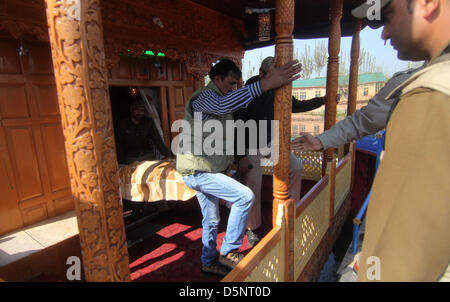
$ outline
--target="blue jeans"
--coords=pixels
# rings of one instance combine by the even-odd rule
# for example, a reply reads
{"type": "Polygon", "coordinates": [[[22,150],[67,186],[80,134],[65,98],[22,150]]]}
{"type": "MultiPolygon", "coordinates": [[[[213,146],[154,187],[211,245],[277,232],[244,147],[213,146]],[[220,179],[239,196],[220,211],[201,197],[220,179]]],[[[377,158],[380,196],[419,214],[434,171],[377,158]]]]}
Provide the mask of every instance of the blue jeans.
{"type": "Polygon", "coordinates": [[[202,236],[202,240],[203,246],[201,259],[202,263],[209,266],[215,259],[217,254],[216,248],[217,244],[216,241],[220,219],[219,210],[219,198],[232,203],[232,205],[229,216],[226,232],[220,251],[221,255],[226,255],[231,251],[239,248],[242,244],[248,216],[251,207],[254,200],[254,195],[251,189],[243,185],[234,179],[221,173],[198,173],[194,175],[182,176],[187,186],[197,191],[197,198],[200,205],[203,217],[202,224],[203,229],[202,236]]]}

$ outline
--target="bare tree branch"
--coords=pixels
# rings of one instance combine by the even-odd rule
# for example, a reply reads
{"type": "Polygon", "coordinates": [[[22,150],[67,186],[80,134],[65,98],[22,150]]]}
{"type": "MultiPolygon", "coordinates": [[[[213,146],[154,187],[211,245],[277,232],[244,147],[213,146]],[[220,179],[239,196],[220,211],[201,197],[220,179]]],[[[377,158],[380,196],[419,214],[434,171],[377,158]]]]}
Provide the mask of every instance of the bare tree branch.
{"type": "Polygon", "coordinates": [[[314,70],[320,78],[322,69],[324,68],[327,62],[328,55],[328,51],[327,46],[325,41],[320,41],[322,42],[315,42],[314,49],[314,56],[313,54],[314,60],[314,70]]]}

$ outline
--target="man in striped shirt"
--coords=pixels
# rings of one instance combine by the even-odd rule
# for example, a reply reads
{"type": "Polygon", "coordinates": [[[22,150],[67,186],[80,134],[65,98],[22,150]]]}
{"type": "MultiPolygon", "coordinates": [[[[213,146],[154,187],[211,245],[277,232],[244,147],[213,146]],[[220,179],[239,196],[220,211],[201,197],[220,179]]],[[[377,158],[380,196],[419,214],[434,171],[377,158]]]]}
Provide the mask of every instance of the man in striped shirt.
{"type": "MultiPolygon", "coordinates": [[[[289,71],[288,67],[294,68],[292,61],[290,66],[286,65],[277,69],[272,66],[273,76],[267,81],[257,81],[238,90],[237,86],[241,79],[241,72],[236,65],[228,75],[222,75],[223,71],[218,68],[211,68],[210,77],[215,85],[220,91],[222,95],[213,90],[209,89],[203,90],[192,102],[192,108],[193,112],[202,112],[202,120],[207,120],[212,115],[221,115],[235,112],[237,110],[248,105],[251,101],[266,91],[270,91],[269,85],[276,85],[277,88],[285,84],[280,75],[284,70],[289,71]]],[[[221,63],[228,61],[230,65],[235,63],[227,60],[222,60],[221,63]]]]}
{"type": "Polygon", "coordinates": [[[223,132],[226,127],[226,121],[234,121],[231,113],[246,105],[266,91],[280,87],[298,79],[301,67],[296,60],[276,68],[274,63],[271,65],[265,78],[250,85],[237,89],[238,84],[241,80],[241,71],[231,60],[223,59],[212,67],[209,74],[211,81],[207,86],[196,91],[186,104],[184,119],[190,127],[188,132],[184,127],[179,136],[179,142],[188,142],[189,148],[180,153],[180,144],[177,153],[177,171],[182,175],[187,186],[197,191],[197,197],[203,216],[202,225],[203,229],[202,238],[203,245],[201,258],[202,264],[201,271],[225,276],[230,269],[234,268],[243,256],[238,250],[242,244],[249,211],[254,199],[254,194],[249,188],[223,173],[228,169],[235,157],[224,150],[228,142],[234,143],[234,128],[217,142],[214,147],[205,143],[210,139],[211,133],[198,126],[199,122],[215,122],[223,132]],[[230,212],[225,236],[217,259],[216,243],[218,227],[220,219],[219,210],[219,198],[232,204],[230,212]],[[223,150],[218,150],[217,145],[224,146],[223,150]]]}

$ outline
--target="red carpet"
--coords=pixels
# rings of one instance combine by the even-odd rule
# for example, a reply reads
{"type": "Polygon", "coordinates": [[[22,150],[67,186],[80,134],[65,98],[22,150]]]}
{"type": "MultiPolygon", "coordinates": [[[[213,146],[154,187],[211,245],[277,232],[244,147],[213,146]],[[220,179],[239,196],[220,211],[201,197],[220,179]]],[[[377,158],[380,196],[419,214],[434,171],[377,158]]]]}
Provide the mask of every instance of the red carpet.
{"type": "MultiPolygon", "coordinates": [[[[132,281],[171,282],[216,282],[221,280],[221,276],[205,275],[200,271],[201,263],[200,259],[202,246],[201,238],[202,234],[201,220],[202,215],[196,198],[187,202],[169,202],[169,210],[160,213],[150,221],[153,224],[160,227],[155,229],[155,233],[140,243],[136,244],[129,248],[130,268],[132,281]]],[[[262,208],[262,226],[259,230],[260,239],[272,229],[272,177],[263,177],[262,208]]],[[[220,209],[221,221],[219,225],[219,232],[217,242],[217,247],[219,251],[225,233],[229,209],[222,205],[220,209]]],[[[303,181],[302,186],[302,192],[306,192],[313,186],[314,182],[303,181]]],[[[245,255],[250,249],[245,236],[241,250],[245,255]]]]}
{"type": "MultiPolygon", "coordinates": [[[[139,282],[216,282],[221,280],[220,276],[202,274],[200,257],[202,248],[201,237],[202,233],[201,224],[202,217],[197,200],[195,199],[185,202],[168,202],[169,210],[162,212],[151,218],[149,222],[136,233],[126,235],[135,238],[146,238],[141,242],[129,247],[130,272],[132,281],[139,282]],[[142,233],[146,236],[139,237],[142,233]]],[[[358,210],[368,191],[368,187],[373,179],[374,161],[372,157],[357,153],[356,172],[356,182],[353,188],[352,213],[358,210]]],[[[263,180],[262,205],[262,226],[259,234],[261,238],[271,230],[272,226],[272,178],[264,175],[263,180]]],[[[221,218],[217,243],[220,248],[225,232],[229,210],[224,206],[220,207],[221,218]]],[[[315,182],[302,180],[302,196],[312,188],[315,182]]],[[[50,282],[59,280],[50,276],[42,275],[29,281],[41,281],[50,282]]],[[[248,253],[250,249],[245,238],[241,248],[244,253],[248,253]]],[[[151,208],[151,204],[144,207],[151,208]]]]}
{"type": "MultiPolygon", "coordinates": [[[[144,241],[133,246],[129,250],[130,265],[131,277],[133,281],[174,282],[197,282],[220,281],[220,276],[208,275],[203,275],[200,269],[201,265],[200,259],[202,246],[201,239],[202,234],[201,221],[201,213],[196,199],[186,202],[182,202],[170,203],[170,210],[158,214],[151,222],[162,227],[159,231],[144,241]]],[[[221,215],[221,221],[219,226],[218,243],[219,250],[224,236],[229,210],[222,205],[220,209],[221,215]]],[[[244,242],[242,247],[242,251],[247,253],[250,249],[244,236],[244,242]]]]}

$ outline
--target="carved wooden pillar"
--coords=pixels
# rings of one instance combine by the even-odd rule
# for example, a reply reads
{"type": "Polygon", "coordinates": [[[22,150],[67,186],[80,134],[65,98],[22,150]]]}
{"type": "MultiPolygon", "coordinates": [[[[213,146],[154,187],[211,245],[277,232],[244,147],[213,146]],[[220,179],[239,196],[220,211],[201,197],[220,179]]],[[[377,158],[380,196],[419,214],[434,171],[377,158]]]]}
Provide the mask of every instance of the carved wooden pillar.
{"type": "MultiPolygon", "coordinates": [[[[336,115],[337,107],[336,100],[338,89],[339,65],[339,58],[341,34],[341,26],[340,21],[342,17],[343,4],[343,0],[330,0],[330,8],[329,10],[331,23],[328,50],[329,54],[327,70],[326,100],[325,109],[325,115],[324,130],[327,130],[333,126],[336,122],[336,115]]],[[[327,162],[331,161],[333,157],[334,148],[330,148],[324,151],[324,155],[322,169],[322,174],[325,175],[327,162]]]]}
{"type": "Polygon", "coordinates": [[[355,112],[356,108],[357,95],[358,73],[359,64],[360,46],[360,33],[362,25],[362,19],[353,18],[353,34],[351,50],[351,60],[349,81],[348,96],[348,102],[347,115],[350,115],[355,112]]]}
{"type": "MultiPolygon", "coordinates": [[[[351,58],[350,71],[348,93],[348,98],[347,115],[350,115],[354,113],[356,109],[357,96],[358,80],[358,76],[360,48],[360,33],[362,25],[362,19],[354,18],[353,21],[353,34],[351,50],[351,58]]],[[[345,154],[347,154],[349,150],[349,144],[345,144],[345,154]]]]}
{"type": "MultiPolygon", "coordinates": [[[[276,139],[274,140],[275,144],[273,146],[274,150],[278,150],[278,163],[274,166],[273,185],[274,202],[273,205],[273,213],[277,213],[278,204],[284,204],[287,225],[286,240],[287,247],[286,252],[286,272],[285,281],[293,281],[294,276],[293,267],[293,235],[294,201],[290,198],[288,190],[289,182],[290,156],[291,120],[292,104],[292,85],[291,83],[275,90],[274,120],[279,121],[279,131],[274,131],[275,135],[279,135],[278,144],[276,139]]],[[[277,33],[276,40],[275,52],[277,59],[276,66],[283,65],[293,60],[293,38],[292,33],[294,26],[294,0],[276,0],[275,24],[277,33]]],[[[276,225],[275,217],[272,225],[276,225]]]]}
{"type": "Polygon", "coordinates": [[[113,132],[104,47],[99,0],[46,0],[47,8],[47,16],[61,119],[65,140],[65,146],[78,224],[86,281],[130,281],[129,263],[117,173],[118,169],[113,132]]]}

